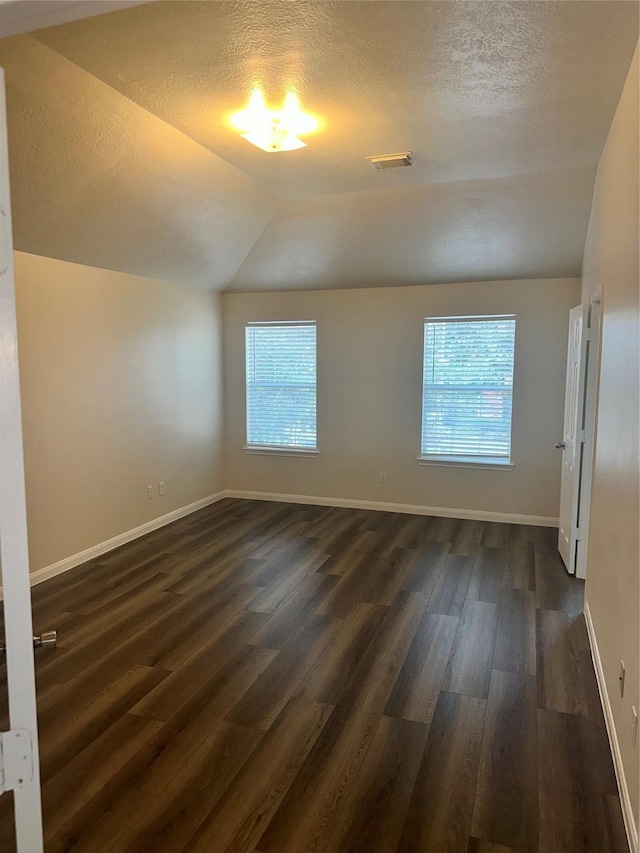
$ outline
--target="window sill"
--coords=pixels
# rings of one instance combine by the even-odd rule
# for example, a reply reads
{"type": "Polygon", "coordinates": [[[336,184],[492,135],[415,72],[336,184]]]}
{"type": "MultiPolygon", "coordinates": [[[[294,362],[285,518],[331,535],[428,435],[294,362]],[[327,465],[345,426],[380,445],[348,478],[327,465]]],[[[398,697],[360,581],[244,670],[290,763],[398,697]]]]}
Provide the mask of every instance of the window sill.
{"type": "Polygon", "coordinates": [[[245,454],[287,456],[312,457],[316,457],[320,454],[317,449],[292,448],[281,447],[257,446],[245,446],[243,449],[245,454]]]}
{"type": "Polygon", "coordinates": [[[426,466],[484,469],[493,470],[513,470],[514,466],[510,460],[490,460],[485,458],[475,457],[458,457],[436,456],[419,456],[417,459],[419,465],[426,466]]]}

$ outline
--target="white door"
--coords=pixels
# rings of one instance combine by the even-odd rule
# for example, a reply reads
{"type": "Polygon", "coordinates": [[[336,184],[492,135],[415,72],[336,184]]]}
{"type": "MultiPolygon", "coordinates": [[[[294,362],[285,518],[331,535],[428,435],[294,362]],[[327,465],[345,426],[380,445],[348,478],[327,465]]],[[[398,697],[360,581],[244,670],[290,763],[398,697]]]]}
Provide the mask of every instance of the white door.
{"type": "Polygon", "coordinates": [[[578,541],[576,563],[576,576],[582,579],[586,577],[591,494],[595,453],[599,374],[601,335],[602,295],[603,288],[602,284],[591,298],[589,310],[587,356],[585,383],[585,404],[584,417],[585,439],[583,446],[578,517],[578,526],[582,533],[582,538],[578,541]]]}
{"type": "Polygon", "coordinates": [[[558,549],[568,571],[575,574],[577,544],[580,534],[578,527],[578,516],[582,454],[584,438],[584,399],[585,387],[587,307],[581,305],[571,309],[570,314],[563,437],[555,446],[562,451],[562,465],[558,549]]]}
{"type": "Polygon", "coordinates": [[[33,642],[27,536],[15,303],[4,80],[4,72],[0,68],[0,561],[3,592],[4,638],[6,657],[9,720],[10,730],[0,733],[0,795],[13,789],[17,847],[19,853],[42,853],[43,847],[33,642]]]}

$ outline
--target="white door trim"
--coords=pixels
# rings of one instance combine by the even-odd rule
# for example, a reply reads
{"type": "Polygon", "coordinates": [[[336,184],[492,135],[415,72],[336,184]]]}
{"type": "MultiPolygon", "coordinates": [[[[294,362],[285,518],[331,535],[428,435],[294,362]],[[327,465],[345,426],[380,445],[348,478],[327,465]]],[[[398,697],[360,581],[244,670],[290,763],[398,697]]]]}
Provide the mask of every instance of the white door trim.
{"type": "MultiPolygon", "coordinates": [[[[14,812],[18,853],[42,853],[43,843],[32,620],[30,591],[22,433],[12,241],[4,77],[4,72],[0,68],[0,558],[2,582],[4,591],[4,617],[10,726],[13,733],[22,732],[19,738],[6,738],[6,745],[30,741],[31,757],[24,774],[18,770],[8,781],[14,792],[14,812]]],[[[10,748],[9,768],[19,766],[23,757],[10,748]]]]}

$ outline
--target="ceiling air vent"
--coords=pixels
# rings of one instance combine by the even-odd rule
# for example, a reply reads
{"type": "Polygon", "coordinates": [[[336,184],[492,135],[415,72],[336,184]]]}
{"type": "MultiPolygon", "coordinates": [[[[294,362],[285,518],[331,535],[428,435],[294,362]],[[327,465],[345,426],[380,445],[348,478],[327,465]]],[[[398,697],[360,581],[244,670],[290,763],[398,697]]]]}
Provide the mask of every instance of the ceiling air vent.
{"type": "Polygon", "coordinates": [[[383,170],[393,168],[412,166],[414,159],[412,152],[401,152],[401,153],[382,155],[369,156],[365,158],[378,170],[383,170]]]}

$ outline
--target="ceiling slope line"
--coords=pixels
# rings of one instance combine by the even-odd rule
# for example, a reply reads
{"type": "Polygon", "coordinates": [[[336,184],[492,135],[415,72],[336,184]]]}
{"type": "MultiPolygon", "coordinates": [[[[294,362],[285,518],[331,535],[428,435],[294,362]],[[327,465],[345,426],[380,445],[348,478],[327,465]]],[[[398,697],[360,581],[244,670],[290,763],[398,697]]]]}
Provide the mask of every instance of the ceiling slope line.
{"type": "MultiPolygon", "coordinates": [[[[19,37],[31,39],[36,42],[45,50],[49,51],[61,60],[69,64],[101,85],[107,88],[119,97],[124,99],[135,107],[183,136],[207,154],[223,162],[230,168],[241,174],[244,178],[260,187],[275,199],[280,198],[264,183],[198,141],[181,128],[163,118],[99,77],[89,71],[81,65],[75,62],[42,41],[33,33],[27,33],[19,37]]],[[[142,0],[142,3],[133,5],[141,5],[147,2],[157,2],[157,0],[142,0]]]]}

